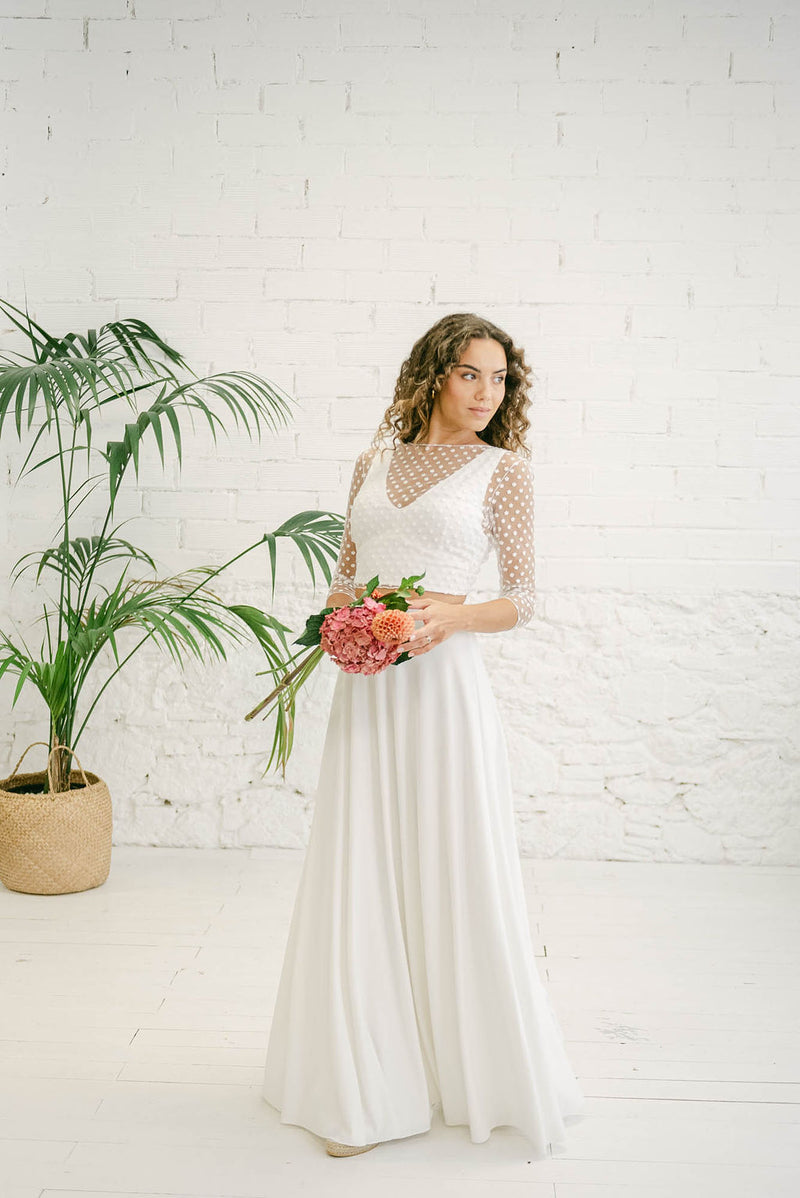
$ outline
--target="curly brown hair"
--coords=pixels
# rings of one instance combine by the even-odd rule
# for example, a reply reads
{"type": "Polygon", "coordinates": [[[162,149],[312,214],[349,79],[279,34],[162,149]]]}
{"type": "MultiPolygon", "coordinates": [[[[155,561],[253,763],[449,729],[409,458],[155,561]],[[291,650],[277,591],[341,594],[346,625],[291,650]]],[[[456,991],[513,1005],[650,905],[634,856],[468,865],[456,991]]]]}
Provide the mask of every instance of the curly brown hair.
{"type": "Polygon", "coordinates": [[[455,313],[443,317],[416,341],[401,367],[395,386],[393,401],[386,410],[373,440],[373,445],[378,446],[391,437],[393,444],[424,438],[428,433],[431,413],[436,398],[469,342],[474,338],[496,340],[504,347],[507,362],[505,395],[489,423],[477,436],[490,445],[531,454],[522,437],[531,423],[525,414],[530,402],[529,395],[531,369],[525,359],[524,351],[516,345],[508,334],[488,320],[472,313],[455,313]]]}

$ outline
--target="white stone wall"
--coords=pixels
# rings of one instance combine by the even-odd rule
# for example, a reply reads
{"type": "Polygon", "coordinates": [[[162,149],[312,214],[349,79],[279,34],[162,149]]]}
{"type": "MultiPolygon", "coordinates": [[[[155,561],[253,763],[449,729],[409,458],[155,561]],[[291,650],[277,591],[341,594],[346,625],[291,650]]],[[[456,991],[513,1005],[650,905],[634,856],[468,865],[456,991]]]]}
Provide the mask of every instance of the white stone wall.
{"type": "MultiPolygon", "coordinates": [[[[185,468],[162,471],[154,444],[124,494],[119,514],[143,517],[125,530],[158,557],[166,573],[223,560],[302,507],[342,511],[353,460],[372,435],[412,341],[444,312],[476,310],[509,329],[533,362],[538,611],[531,627],[481,639],[510,735],[520,847],[528,854],[593,858],[784,863],[800,861],[800,610],[799,89],[800,11],[795,1],[691,0],[679,5],[623,0],[571,4],[502,0],[61,0],[0,0],[2,294],[59,335],[134,315],[150,322],[202,372],[248,368],[277,381],[299,400],[293,425],[259,445],[239,436],[218,442],[185,424],[185,468]]],[[[306,842],[334,668],[327,662],[305,697],[288,778],[262,777],[270,730],[242,717],[264,691],[256,652],[237,649],[226,663],[178,670],[158,654],[141,654],[101,699],[77,752],[113,788],[116,843],[300,846],[306,842]]],[[[37,644],[36,603],[23,583],[8,593],[9,565],[50,540],[57,522],[54,474],[10,488],[25,453],[5,426],[0,444],[1,621],[37,644]]],[[[10,769],[26,744],[47,734],[43,710],[28,690],[12,709],[13,682],[0,680],[0,761],[10,769]]],[[[275,611],[298,626],[317,602],[298,557],[284,550],[275,611]]],[[[224,594],[269,606],[265,559],[251,554],[220,586],[224,594]]],[[[2,321],[0,349],[20,344],[2,321]]],[[[492,597],[491,570],[473,598],[492,597]]]]}

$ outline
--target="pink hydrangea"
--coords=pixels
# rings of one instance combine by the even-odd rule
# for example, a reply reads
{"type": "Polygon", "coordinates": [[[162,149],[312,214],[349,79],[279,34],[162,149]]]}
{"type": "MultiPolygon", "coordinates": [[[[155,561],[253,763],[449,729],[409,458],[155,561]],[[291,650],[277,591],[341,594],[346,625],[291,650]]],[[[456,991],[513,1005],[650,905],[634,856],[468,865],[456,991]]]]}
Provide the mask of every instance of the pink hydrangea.
{"type": "Polygon", "coordinates": [[[399,646],[379,641],[371,632],[371,625],[376,613],[386,609],[385,604],[366,596],[361,605],[353,607],[343,606],[325,615],[320,628],[321,647],[343,671],[370,675],[380,672],[395,662],[400,653],[399,646]]]}

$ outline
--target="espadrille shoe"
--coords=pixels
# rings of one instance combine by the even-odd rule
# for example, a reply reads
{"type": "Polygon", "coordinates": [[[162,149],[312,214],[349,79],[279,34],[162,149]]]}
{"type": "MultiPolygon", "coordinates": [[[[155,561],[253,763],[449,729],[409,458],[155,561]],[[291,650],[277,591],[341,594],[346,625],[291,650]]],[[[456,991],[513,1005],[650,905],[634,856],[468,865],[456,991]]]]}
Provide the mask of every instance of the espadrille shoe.
{"type": "Polygon", "coordinates": [[[327,1139],[325,1142],[326,1150],[329,1155],[338,1157],[359,1154],[376,1147],[378,1142],[361,1146],[356,1146],[344,1144],[333,1140],[327,1139]]]}

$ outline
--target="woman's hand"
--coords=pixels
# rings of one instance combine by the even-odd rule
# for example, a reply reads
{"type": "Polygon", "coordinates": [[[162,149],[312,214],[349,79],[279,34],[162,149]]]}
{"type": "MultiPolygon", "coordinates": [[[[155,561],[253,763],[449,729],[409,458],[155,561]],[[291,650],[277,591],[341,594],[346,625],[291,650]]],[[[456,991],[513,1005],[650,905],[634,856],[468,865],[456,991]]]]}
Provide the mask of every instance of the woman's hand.
{"type": "Polygon", "coordinates": [[[464,605],[460,603],[452,603],[423,597],[408,600],[408,607],[413,613],[416,620],[423,620],[423,627],[417,629],[413,635],[399,646],[402,651],[408,651],[411,657],[415,657],[430,651],[453,633],[465,627],[464,605]]]}

